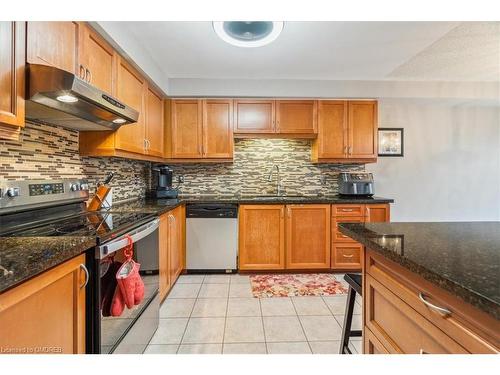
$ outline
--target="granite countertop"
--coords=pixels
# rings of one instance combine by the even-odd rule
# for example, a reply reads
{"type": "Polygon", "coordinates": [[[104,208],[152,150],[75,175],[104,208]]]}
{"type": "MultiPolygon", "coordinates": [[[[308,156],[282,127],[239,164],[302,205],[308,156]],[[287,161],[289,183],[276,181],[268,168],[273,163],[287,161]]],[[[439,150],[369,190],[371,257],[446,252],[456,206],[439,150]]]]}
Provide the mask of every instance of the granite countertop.
{"type": "Polygon", "coordinates": [[[500,320],[500,222],[430,222],[428,223],[376,223],[354,224],[343,223],[339,225],[340,231],[373,250],[413,272],[439,287],[500,320]]]}
{"type": "Polygon", "coordinates": [[[209,204],[219,203],[234,204],[357,204],[393,203],[395,200],[379,197],[365,198],[349,197],[342,197],[337,195],[301,196],[288,196],[284,197],[264,196],[236,195],[198,195],[194,196],[180,195],[178,199],[142,199],[117,203],[112,206],[111,211],[117,212],[134,211],[161,214],[173,209],[182,204],[200,203],[209,204]]]}
{"type": "Polygon", "coordinates": [[[0,293],[1,293],[33,277],[70,259],[83,253],[96,245],[96,237],[81,237],[59,236],[57,237],[0,237],[0,293]]]}

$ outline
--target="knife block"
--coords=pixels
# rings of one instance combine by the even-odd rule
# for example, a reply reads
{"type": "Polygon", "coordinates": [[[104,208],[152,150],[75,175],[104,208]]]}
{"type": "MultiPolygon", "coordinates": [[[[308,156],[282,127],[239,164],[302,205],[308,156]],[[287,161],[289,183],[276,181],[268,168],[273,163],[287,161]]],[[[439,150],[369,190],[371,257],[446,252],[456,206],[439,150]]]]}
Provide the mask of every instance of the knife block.
{"type": "Polygon", "coordinates": [[[111,187],[104,185],[100,185],[97,189],[96,193],[88,205],[87,208],[88,211],[97,211],[101,209],[104,201],[109,193],[111,189],[111,187]]]}

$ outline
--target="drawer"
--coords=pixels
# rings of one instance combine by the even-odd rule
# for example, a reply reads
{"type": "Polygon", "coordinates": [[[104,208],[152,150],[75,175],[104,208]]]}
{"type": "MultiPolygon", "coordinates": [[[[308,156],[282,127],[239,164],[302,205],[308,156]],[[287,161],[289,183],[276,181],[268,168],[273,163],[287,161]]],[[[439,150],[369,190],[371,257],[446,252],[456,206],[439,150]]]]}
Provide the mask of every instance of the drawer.
{"type": "Polygon", "coordinates": [[[382,344],[377,338],[370,330],[369,328],[365,326],[363,332],[363,354],[391,354],[382,344]]]}
{"type": "Polygon", "coordinates": [[[353,216],[366,216],[365,209],[365,205],[353,204],[344,204],[340,205],[332,205],[332,217],[353,216]]]}
{"type": "Polygon", "coordinates": [[[351,238],[341,233],[338,227],[338,223],[361,223],[365,222],[365,217],[362,216],[358,217],[343,216],[341,217],[333,217],[332,222],[332,242],[356,242],[351,238]]]}
{"type": "Polygon", "coordinates": [[[368,328],[389,352],[393,353],[422,354],[468,353],[465,349],[394,294],[388,289],[369,275],[365,275],[365,323],[368,328]]]}
{"type": "Polygon", "coordinates": [[[332,268],[342,269],[357,270],[361,270],[361,258],[363,247],[361,244],[355,242],[351,243],[332,244],[332,268]]]}
{"type": "Polygon", "coordinates": [[[388,289],[413,310],[458,343],[470,353],[499,353],[499,342],[500,322],[481,311],[438,288],[427,281],[403,268],[371,250],[367,250],[365,266],[368,275],[388,289]],[[449,310],[452,314],[442,315],[428,303],[449,310]],[[425,299],[425,303],[421,298],[425,299]]]}

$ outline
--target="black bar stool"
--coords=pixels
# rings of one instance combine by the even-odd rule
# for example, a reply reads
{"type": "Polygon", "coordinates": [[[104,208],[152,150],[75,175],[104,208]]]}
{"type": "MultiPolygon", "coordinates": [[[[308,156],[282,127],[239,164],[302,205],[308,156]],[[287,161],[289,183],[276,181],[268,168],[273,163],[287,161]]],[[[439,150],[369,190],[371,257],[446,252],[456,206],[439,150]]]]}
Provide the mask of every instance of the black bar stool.
{"type": "Polygon", "coordinates": [[[344,275],[344,279],[349,285],[347,301],[342,332],[342,336],[339,354],[353,354],[349,348],[349,341],[350,337],[362,337],[362,330],[351,330],[354,306],[357,292],[361,297],[362,293],[362,274],[349,273],[344,275]]]}

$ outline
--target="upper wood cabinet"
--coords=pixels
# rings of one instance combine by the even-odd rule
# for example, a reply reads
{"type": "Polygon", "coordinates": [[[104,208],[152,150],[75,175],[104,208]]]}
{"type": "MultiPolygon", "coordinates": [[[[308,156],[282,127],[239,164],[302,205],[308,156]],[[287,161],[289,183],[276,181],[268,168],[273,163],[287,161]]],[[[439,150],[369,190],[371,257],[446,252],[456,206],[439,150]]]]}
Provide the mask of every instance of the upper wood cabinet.
{"type": "Polygon", "coordinates": [[[272,100],[234,100],[234,134],[246,133],[248,134],[257,133],[275,133],[275,102],[272,100]]]}
{"type": "Polygon", "coordinates": [[[286,269],[326,269],[330,268],[330,204],[304,204],[302,205],[287,205],[286,208],[286,269]]]}
{"type": "Polygon", "coordinates": [[[148,155],[152,155],[160,157],[164,156],[164,108],[162,96],[156,93],[149,85],[146,90],[146,123],[145,128],[146,132],[145,136],[146,142],[146,151],[148,155]]]}
{"type": "Polygon", "coordinates": [[[292,134],[294,133],[305,134],[317,133],[317,101],[313,100],[276,100],[276,132],[282,134],[292,134]]]}
{"type": "Polygon", "coordinates": [[[206,158],[221,158],[228,159],[233,157],[233,128],[232,124],[233,114],[233,104],[232,100],[203,100],[203,156],[206,158]]]}
{"type": "Polygon", "coordinates": [[[50,65],[69,72],[78,74],[77,64],[78,60],[78,46],[80,27],[79,22],[73,22],[45,21],[41,22],[29,21],[27,24],[27,48],[26,46],[27,55],[26,59],[28,63],[50,65]]]}
{"type": "Polygon", "coordinates": [[[51,354],[43,352],[37,352],[36,349],[51,348],[57,353],[85,353],[85,276],[85,255],[80,255],[12,289],[0,294],[0,351],[4,353],[28,350],[34,350],[32,354],[51,354]]]}
{"type": "Polygon", "coordinates": [[[113,95],[115,94],[115,87],[114,82],[116,77],[117,55],[116,51],[96,32],[87,25],[81,24],[80,27],[78,76],[97,88],[113,95]]]}
{"type": "Polygon", "coordinates": [[[172,158],[184,158],[188,159],[195,158],[202,158],[203,154],[202,127],[202,104],[201,100],[172,100],[171,136],[172,158]]]}
{"type": "Polygon", "coordinates": [[[24,100],[25,86],[25,22],[18,22],[2,21],[0,24],[0,131],[0,139],[17,139],[19,132],[19,128],[24,126],[25,118],[25,104],[24,100]]]}
{"type": "Polygon", "coordinates": [[[313,100],[238,100],[234,100],[234,132],[237,137],[255,137],[257,134],[263,136],[272,134],[287,137],[314,137],[317,131],[317,101],[313,100]]]}
{"type": "Polygon", "coordinates": [[[285,268],[285,205],[239,205],[239,270],[277,270],[285,268]]]}
{"type": "Polygon", "coordinates": [[[146,149],[145,130],[145,97],[146,87],[144,78],[127,62],[123,59],[119,57],[117,66],[116,97],[139,112],[139,117],[137,122],[129,125],[121,126],[116,132],[115,147],[122,150],[137,153],[145,153],[146,149]]]}
{"type": "Polygon", "coordinates": [[[353,101],[321,100],[318,104],[318,135],[317,139],[313,141],[312,152],[312,160],[315,162],[375,162],[377,157],[377,101],[353,101]]]}
{"type": "Polygon", "coordinates": [[[204,159],[209,160],[232,159],[233,155],[233,128],[232,124],[233,104],[232,100],[221,99],[191,100],[186,100],[176,99],[171,101],[170,108],[171,113],[170,138],[171,159],[204,159]]]}

